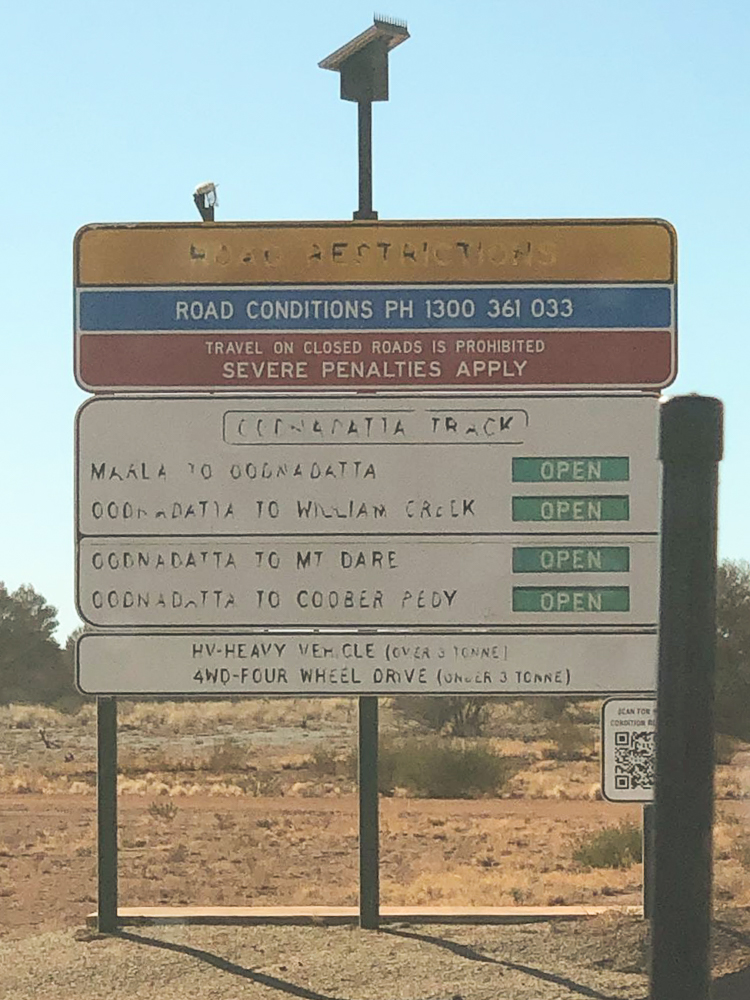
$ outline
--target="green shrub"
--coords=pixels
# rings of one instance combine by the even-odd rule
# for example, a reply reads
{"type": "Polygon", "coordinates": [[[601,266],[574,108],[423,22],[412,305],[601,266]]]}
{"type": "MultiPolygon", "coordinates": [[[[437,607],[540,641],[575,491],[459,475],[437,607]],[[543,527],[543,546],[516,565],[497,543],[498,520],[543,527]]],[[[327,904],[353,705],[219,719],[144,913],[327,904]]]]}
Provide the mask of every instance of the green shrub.
{"type": "Polygon", "coordinates": [[[725,560],[718,566],[716,615],[717,627],[715,708],[716,731],[750,742],[750,631],[750,562],[725,560]]]}
{"type": "Polygon", "coordinates": [[[594,701],[589,697],[571,697],[555,695],[544,695],[542,696],[528,696],[520,700],[526,710],[527,719],[532,725],[536,723],[573,722],[581,724],[600,725],[600,702],[594,701]]]}
{"type": "Polygon", "coordinates": [[[545,757],[565,761],[585,760],[592,755],[594,748],[594,739],[591,731],[588,727],[575,723],[568,719],[564,719],[549,726],[547,732],[547,737],[554,742],[555,747],[545,752],[545,757]]]}
{"type": "Polygon", "coordinates": [[[750,835],[743,834],[735,839],[730,849],[730,856],[736,860],[746,871],[750,871],[750,835]]]}
{"type": "Polygon", "coordinates": [[[341,774],[346,768],[346,763],[339,752],[334,749],[324,746],[315,748],[311,756],[309,762],[309,768],[314,775],[321,777],[335,777],[341,774]]]}
{"type": "Polygon", "coordinates": [[[568,706],[573,702],[570,698],[559,696],[545,696],[539,696],[529,697],[523,700],[528,703],[531,711],[530,713],[533,719],[537,721],[559,721],[565,716],[568,706]]]}
{"type": "Polygon", "coordinates": [[[224,774],[238,772],[249,769],[256,770],[248,761],[248,750],[231,739],[226,739],[211,749],[206,762],[206,769],[211,773],[224,774]]]}
{"type": "Polygon", "coordinates": [[[586,699],[571,699],[567,711],[567,715],[573,721],[580,724],[597,726],[598,728],[601,724],[601,701],[593,701],[586,699]]]}
{"type": "Polygon", "coordinates": [[[163,802],[155,801],[150,804],[147,811],[152,818],[171,823],[177,814],[178,808],[172,801],[168,800],[163,802]]]}
{"type": "Polygon", "coordinates": [[[479,737],[484,731],[490,714],[490,699],[486,697],[403,696],[398,696],[393,698],[393,708],[406,719],[416,722],[424,728],[436,733],[445,732],[450,735],[458,737],[479,737]]]}
{"type": "MultiPolygon", "coordinates": [[[[434,739],[428,740],[410,739],[391,743],[383,741],[379,748],[379,787],[381,794],[390,795],[397,788],[404,788],[411,796],[428,798],[474,798],[497,793],[519,769],[523,762],[517,758],[500,757],[482,746],[434,739]]],[[[356,773],[356,755],[352,761],[356,773]]]]}
{"type": "Polygon", "coordinates": [[[717,764],[727,765],[732,763],[735,754],[741,746],[740,741],[731,736],[721,733],[715,733],[715,760],[717,764]]]}
{"type": "Polygon", "coordinates": [[[582,839],[574,849],[573,860],[590,868],[625,868],[642,861],[642,838],[640,828],[632,823],[624,822],[615,827],[608,827],[587,838],[582,839]]]}

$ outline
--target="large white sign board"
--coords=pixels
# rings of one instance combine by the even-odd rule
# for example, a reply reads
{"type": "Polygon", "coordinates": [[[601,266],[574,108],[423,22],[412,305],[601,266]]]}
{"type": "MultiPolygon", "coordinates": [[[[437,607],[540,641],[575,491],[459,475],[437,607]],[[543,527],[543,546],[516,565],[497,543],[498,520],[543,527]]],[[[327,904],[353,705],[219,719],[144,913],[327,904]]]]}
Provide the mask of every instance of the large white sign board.
{"type": "Polygon", "coordinates": [[[96,537],[232,536],[367,535],[596,534],[613,530],[625,534],[655,534],[658,527],[657,399],[651,396],[414,397],[409,399],[275,398],[230,399],[211,397],[96,398],[85,402],[78,413],[78,524],[81,535],[96,537]]]}
{"type": "Polygon", "coordinates": [[[82,692],[93,695],[276,696],[346,696],[412,694],[475,695],[582,694],[603,695],[613,690],[650,691],[655,684],[656,636],[649,634],[551,634],[504,632],[380,632],[370,634],[327,631],[307,634],[274,632],[127,632],[84,634],[78,642],[77,683],[82,692]]]}
{"type": "Polygon", "coordinates": [[[88,400],[77,419],[78,606],[83,618],[94,627],[126,629],[404,629],[412,636],[423,630],[506,629],[541,635],[554,631],[604,676],[576,684],[576,690],[640,691],[654,689],[658,591],[659,464],[657,460],[657,399],[620,393],[616,396],[415,397],[411,398],[129,397],[88,400]],[[631,651],[649,649],[643,668],[633,670],[634,658],[582,651],[581,636],[591,633],[634,638],[631,651]]]}
{"type": "Polygon", "coordinates": [[[77,483],[79,543],[78,601],[83,617],[96,626],[383,625],[532,625],[654,627],[657,611],[658,462],[656,456],[656,399],[639,397],[539,397],[505,400],[418,398],[403,400],[157,398],[94,399],[79,412],[77,483]]]}
{"type": "Polygon", "coordinates": [[[532,625],[654,627],[658,552],[654,538],[634,538],[625,547],[620,536],[575,536],[561,546],[559,536],[535,536],[533,549],[550,560],[562,554],[571,563],[576,553],[601,559],[601,552],[628,550],[630,572],[609,575],[603,585],[600,572],[545,572],[543,586],[525,586],[531,575],[511,572],[519,538],[484,536],[474,537],[451,536],[370,538],[303,536],[291,539],[196,538],[150,539],[82,539],[79,550],[81,614],[92,624],[105,626],[328,627],[341,626],[480,627],[532,625]],[[631,579],[640,579],[640,586],[628,586],[631,579]]]}
{"type": "Polygon", "coordinates": [[[638,802],[652,802],[654,797],[656,717],[656,699],[607,699],[602,708],[602,793],[609,801],[638,802]]]}

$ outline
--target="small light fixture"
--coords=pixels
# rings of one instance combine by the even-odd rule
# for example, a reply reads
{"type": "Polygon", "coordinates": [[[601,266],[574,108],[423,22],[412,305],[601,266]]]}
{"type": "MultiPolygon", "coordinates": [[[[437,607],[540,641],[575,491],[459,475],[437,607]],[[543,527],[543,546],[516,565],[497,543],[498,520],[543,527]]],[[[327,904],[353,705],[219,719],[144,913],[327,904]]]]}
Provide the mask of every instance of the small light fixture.
{"type": "Polygon", "coordinates": [[[218,204],[218,200],[216,186],[213,182],[208,182],[198,185],[194,192],[193,199],[203,221],[214,222],[214,209],[218,204]]]}

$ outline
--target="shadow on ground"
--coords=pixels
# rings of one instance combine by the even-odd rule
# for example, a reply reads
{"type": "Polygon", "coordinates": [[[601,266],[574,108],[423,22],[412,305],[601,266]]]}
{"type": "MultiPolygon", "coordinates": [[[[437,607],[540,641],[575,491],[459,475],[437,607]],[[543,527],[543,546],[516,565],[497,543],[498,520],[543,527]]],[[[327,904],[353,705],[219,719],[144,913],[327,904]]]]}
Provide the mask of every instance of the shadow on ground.
{"type": "Polygon", "coordinates": [[[120,939],[172,952],[184,954],[204,962],[217,969],[264,986],[307,1000],[345,1000],[311,990],[273,976],[238,965],[210,952],[187,945],[174,943],[147,936],[119,930],[115,936],[120,939]]]}
{"type": "Polygon", "coordinates": [[[590,998],[594,1000],[616,1000],[618,999],[601,993],[574,981],[533,967],[494,958],[483,954],[467,946],[446,939],[415,932],[384,928],[382,933],[418,940],[444,948],[459,956],[471,961],[495,964],[503,968],[526,974],[538,980],[563,986],[570,990],[572,994],[590,998]]]}
{"type": "MultiPolygon", "coordinates": [[[[125,931],[118,931],[116,936],[120,939],[155,948],[187,955],[222,971],[304,1000],[353,1000],[321,993],[268,974],[238,965],[211,952],[184,944],[169,942],[157,938],[125,931]]],[[[618,1000],[618,998],[605,994],[569,979],[534,967],[494,958],[462,944],[446,939],[415,932],[385,928],[380,932],[395,937],[411,939],[444,948],[457,956],[472,962],[487,963],[528,976],[539,981],[565,987],[574,996],[586,997],[590,1000],[618,1000]]],[[[720,996],[715,1000],[735,1000],[734,993],[720,996]]]]}
{"type": "Polygon", "coordinates": [[[712,1000],[747,1000],[750,995],[750,966],[746,966],[743,970],[725,975],[714,981],[712,995],[712,1000]]]}
{"type": "MultiPolygon", "coordinates": [[[[187,955],[221,971],[275,990],[283,994],[303,1000],[353,1000],[353,998],[326,994],[261,971],[239,965],[212,952],[185,944],[166,941],[147,935],[120,930],[115,937],[135,944],[187,955]]],[[[572,996],[584,997],[590,1000],[617,1000],[617,998],[560,975],[535,967],[497,958],[455,941],[410,930],[382,927],[380,934],[418,941],[444,949],[470,962],[486,963],[527,976],[535,980],[564,987],[572,996]]],[[[741,970],[721,976],[713,981],[712,1000],[747,1000],[750,996],[750,964],[741,970]]],[[[724,924],[721,930],[745,944],[750,943],[747,936],[724,924]]]]}

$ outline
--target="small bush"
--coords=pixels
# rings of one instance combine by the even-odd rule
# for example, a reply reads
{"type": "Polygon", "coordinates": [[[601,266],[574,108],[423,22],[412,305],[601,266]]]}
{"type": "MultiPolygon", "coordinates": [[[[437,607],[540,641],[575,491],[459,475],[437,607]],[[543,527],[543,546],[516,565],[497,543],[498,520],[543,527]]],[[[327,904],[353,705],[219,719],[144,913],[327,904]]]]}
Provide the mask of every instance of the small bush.
{"type": "Polygon", "coordinates": [[[715,738],[715,760],[717,764],[727,765],[731,764],[735,754],[738,750],[741,742],[731,736],[720,733],[716,733],[715,738]]]}
{"type": "Polygon", "coordinates": [[[149,815],[153,818],[165,821],[170,822],[177,816],[178,809],[173,802],[168,800],[163,802],[154,801],[149,805],[148,810],[149,815]]]}
{"type": "Polygon", "coordinates": [[[591,725],[599,727],[601,723],[601,701],[589,701],[585,700],[571,699],[566,713],[571,720],[580,724],[591,725]]]}
{"type": "Polygon", "coordinates": [[[255,770],[255,768],[248,764],[248,750],[242,747],[230,739],[226,739],[221,744],[214,746],[209,755],[206,764],[207,770],[214,773],[223,774],[237,772],[245,770],[255,770]]]}
{"type": "Polygon", "coordinates": [[[343,772],[346,766],[346,762],[336,750],[323,746],[315,749],[311,756],[309,764],[309,768],[316,776],[323,777],[335,777],[343,772]]]}
{"type": "Polygon", "coordinates": [[[731,855],[746,871],[750,871],[750,836],[745,835],[737,838],[731,848],[731,855]]]}
{"type": "Polygon", "coordinates": [[[500,757],[484,747],[436,740],[421,740],[414,739],[391,743],[381,743],[379,750],[379,787],[381,794],[390,795],[397,788],[402,788],[415,797],[444,799],[453,798],[476,798],[497,793],[520,768],[522,762],[517,758],[500,757]]]}
{"type": "Polygon", "coordinates": [[[225,832],[234,829],[236,822],[233,816],[229,813],[224,813],[216,812],[214,815],[219,831],[225,832]]]}
{"type": "Polygon", "coordinates": [[[564,719],[548,727],[547,737],[555,743],[555,747],[545,752],[544,757],[565,761],[583,760],[591,756],[594,748],[592,732],[585,726],[577,724],[568,719],[564,719]]]}
{"type": "Polygon", "coordinates": [[[182,863],[187,860],[189,853],[187,846],[183,843],[179,843],[172,848],[167,855],[167,860],[172,863],[182,863]]]}
{"type": "Polygon", "coordinates": [[[450,735],[458,737],[479,737],[484,731],[490,714],[490,699],[485,697],[402,696],[398,696],[393,699],[393,708],[405,719],[416,722],[424,728],[436,733],[445,732],[450,735]]]}
{"type": "Polygon", "coordinates": [[[535,721],[546,722],[559,721],[565,717],[568,707],[572,703],[572,699],[563,696],[551,695],[531,696],[521,700],[528,705],[531,717],[535,721]]]}
{"type": "Polygon", "coordinates": [[[573,860],[590,868],[626,868],[642,860],[642,836],[638,825],[624,822],[615,827],[608,827],[587,838],[581,840],[573,851],[573,860]]]}
{"type": "Polygon", "coordinates": [[[280,794],[280,782],[278,776],[271,774],[258,774],[248,776],[237,781],[238,786],[245,792],[250,794],[254,797],[273,797],[280,794]]]}

